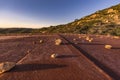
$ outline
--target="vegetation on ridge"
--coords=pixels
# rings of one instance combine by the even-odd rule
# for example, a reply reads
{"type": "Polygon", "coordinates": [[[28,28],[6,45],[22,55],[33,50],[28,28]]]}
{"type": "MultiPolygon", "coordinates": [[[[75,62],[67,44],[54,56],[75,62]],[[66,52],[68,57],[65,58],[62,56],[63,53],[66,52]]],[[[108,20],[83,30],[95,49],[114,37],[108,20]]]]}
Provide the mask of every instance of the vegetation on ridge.
{"type": "Polygon", "coordinates": [[[64,25],[52,26],[46,29],[46,32],[51,33],[51,32],[54,33],[76,33],[91,34],[103,34],[101,35],[105,34],[116,35],[120,35],[120,4],[119,4],[115,6],[112,6],[112,7],[102,10],[98,11],[93,14],[92,14],[80,19],[76,19],[75,21],[64,25]]]}
{"type": "Polygon", "coordinates": [[[100,10],[92,14],[82,18],[81,19],[77,19],[73,22],[67,24],[55,26],[51,26],[47,28],[35,29],[27,29],[23,28],[15,29],[17,28],[7,29],[0,29],[0,33],[75,33],[90,34],[100,34],[105,35],[103,34],[115,35],[120,36],[120,4],[119,4],[115,6],[112,6],[112,7],[102,10],[100,10]]]}

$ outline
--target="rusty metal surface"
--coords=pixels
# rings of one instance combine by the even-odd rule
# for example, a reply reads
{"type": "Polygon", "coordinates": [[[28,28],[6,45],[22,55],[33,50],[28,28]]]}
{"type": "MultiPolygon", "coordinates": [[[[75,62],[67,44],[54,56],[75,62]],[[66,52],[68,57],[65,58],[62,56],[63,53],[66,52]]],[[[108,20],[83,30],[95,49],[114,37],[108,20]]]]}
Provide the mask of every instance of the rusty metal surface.
{"type": "Polygon", "coordinates": [[[114,39],[110,37],[102,36],[103,37],[99,36],[100,37],[93,36],[89,36],[92,37],[94,39],[93,42],[89,42],[87,41],[83,38],[79,39],[78,36],[79,35],[62,35],[66,37],[65,38],[71,42],[74,46],[75,47],[80,51],[87,57],[92,61],[98,66],[102,69],[108,74],[114,78],[114,79],[119,80],[120,78],[120,39],[114,39]],[[112,49],[106,49],[103,47],[107,44],[108,44],[112,45],[112,49]],[[74,38],[78,39],[75,41],[72,39],[74,38]],[[84,42],[81,41],[84,40],[84,42]],[[79,43],[77,44],[74,43],[79,43]]]}
{"type": "MultiPolygon", "coordinates": [[[[108,74],[91,60],[77,49],[74,45],[69,42],[70,40],[71,42],[71,38],[75,37],[72,34],[70,39],[69,37],[71,36],[67,36],[64,35],[69,41],[66,40],[60,36],[58,35],[38,35],[36,36],[23,37],[18,39],[0,40],[0,62],[7,61],[11,61],[16,62],[16,66],[11,70],[1,75],[0,76],[0,80],[112,80],[116,79],[112,76],[108,74]],[[56,38],[58,38],[62,39],[63,43],[60,45],[59,46],[55,45],[55,42],[54,42],[56,38]],[[50,58],[50,55],[54,53],[58,53],[56,54],[62,55],[58,58],[54,59],[50,58]],[[43,43],[40,43],[39,40],[43,40],[43,43]]],[[[90,53],[92,52],[92,48],[83,46],[87,52],[87,48],[90,52],[90,53]]],[[[112,64],[116,64],[114,63],[109,63],[112,64]]],[[[102,41],[101,39],[101,43],[103,43],[102,41]]],[[[119,61],[118,63],[115,65],[118,65],[119,61]]],[[[100,56],[100,55],[101,54],[97,55],[100,56]]]]}

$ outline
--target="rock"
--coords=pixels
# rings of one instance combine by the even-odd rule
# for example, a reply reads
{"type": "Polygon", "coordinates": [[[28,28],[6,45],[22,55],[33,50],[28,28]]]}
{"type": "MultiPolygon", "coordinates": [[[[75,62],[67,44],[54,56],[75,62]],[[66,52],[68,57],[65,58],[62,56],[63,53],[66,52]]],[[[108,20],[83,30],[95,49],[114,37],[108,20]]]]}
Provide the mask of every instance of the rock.
{"type": "Polygon", "coordinates": [[[81,37],[82,36],[79,36],[79,40],[81,37]]]}
{"type": "Polygon", "coordinates": [[[93,38],[91,38],[87,41],[92,42],[93,40],[93,38]]]}
{"type": "Polygon", "coordinates": [[[41,43],[43,43],[43,40],[38,41],[41,43]]]}
{"type": "Polygon", "coordinates": [[[119,36],[114,36],[113,38],[115,39],[119,39],[119,36]]]}
{"type": "Polygon", "coordinates": [[[57,58],[58,56],[58,54],[53,54],[52,53],[51,58],[57,58]]]}
{"type": "Polygon", "coordinates": [[[16,64],[15,62],[3,62],[1,63],[0,64],[0,74],[1,74],[12,69],[16,64]]]}
{"type": "Polygon", "coordinates": [[[55,45],[60,45],[62,42],[62,40],[60,39],[56,39],[55,41],[55,45]]]}
{"type": "Polygon", "coordinates": [[[27,53],[30,53],[30,50],[27,50],[27,53]]]}
{"type": "Polygon", "coordinates": [[[107,13],[110,13],[115,11],[112,9],[108,9],[107,13]]]}
{"type": "Polygon", "coordinates": [[[73,40],[76,41],[75,37],[73,40]]]}
{"type": "Polygon", "coordinates": [[[92,42],[92,40],[90,39],[87,41],[92,42]]]}
{"type": "Polygon", "coordinates": [[[74,44],[78,44],[76,41],[74,44]]]}
{"type": "Polygon", "coordinates": [[[87,37],[86,36],[86,40],[89,40],[91,38],[87,37]]]}
{"type": "Polygon", "coordinates": [[[111,49],[113,47],[110,45],[105,45],[106,50],[107,49],[111,49]]]}

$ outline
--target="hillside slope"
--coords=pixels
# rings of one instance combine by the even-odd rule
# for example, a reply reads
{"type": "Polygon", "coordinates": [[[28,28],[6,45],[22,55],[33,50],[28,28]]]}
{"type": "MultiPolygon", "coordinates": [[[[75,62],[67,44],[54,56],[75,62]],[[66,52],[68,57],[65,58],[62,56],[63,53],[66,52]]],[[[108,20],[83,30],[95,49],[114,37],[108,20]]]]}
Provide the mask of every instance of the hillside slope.
{"type": "Polygon", "coordinates": [[[50,33],[77,33],[92,34],[107,34],[116,35],[120,35],[120,4],[119,4],[115,6],[112,6],[112,7],[102,10],[98,11],[92,14],[87,16],[80,19],[76,19],[75,21],[64,25],[52,26],[48,28],[45,28],[40,31],[42,31],[50,33]]]}
{"type": "Polygon", "coordinates": [[[76,20],[70,23],[62,25],[52,26],[39,29],[32,29],[20,28],[16,29],[18,28],[4,29],[0,29],[0,33],[4,34],[9,33],[75,33],[90,34],[100,34],[105,35],[103,34],[115,35],[120,36],[120,4],[113,6],[109,8],[102,10],[100,10],[90,15],[84,17],[80,19],[76,19],[76,20]]]}
{"type": "Polygon", "coordinates": [[[15,33],[30,33],[34,30],[33,29],[29,28],[0,28],[0,34],[4,34],[15,33]]]}

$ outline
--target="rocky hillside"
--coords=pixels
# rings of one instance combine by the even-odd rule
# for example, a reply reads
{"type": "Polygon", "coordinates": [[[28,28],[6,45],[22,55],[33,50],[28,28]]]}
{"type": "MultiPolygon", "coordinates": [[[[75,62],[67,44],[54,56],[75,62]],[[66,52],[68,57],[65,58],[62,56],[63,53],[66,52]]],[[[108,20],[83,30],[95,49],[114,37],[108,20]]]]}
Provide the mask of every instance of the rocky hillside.
{"type": "Polygon", "coordinates": [[[103,34],[107,35],[106,34],[112,35],[116,35],[120,36],[120,4],[119,4],[115,6],[112,6],[112,7],[102,10],[100,10],[90,15],[84,17],[80,19],[77,19],[73,22],[67,24],[55,26],[51,26],[47,28],[37,29],[27,29],[23,28],[15,29],[17,28],[7,29],[0,29],[0,33],[4,33],[2,34],[7,33],[75,33],[90,34],[100,34],[105,35],[103,34]]]}
{"type": "Polygon", "coordinates": [[[80,19],[76,19],[75,21],[64,25],[52,26],[48,28],[44,28],[39,31],[42,32],[42,31],[45,32],[52,33],[50,32],[55,33],[77,33],[92,34],[107,34],[116,35],[120,35],[120,4],[119,4],[115,6],[112,6],[112,7],[102,10],[98,11],[90,15],[84,17],[80,19]]]}

